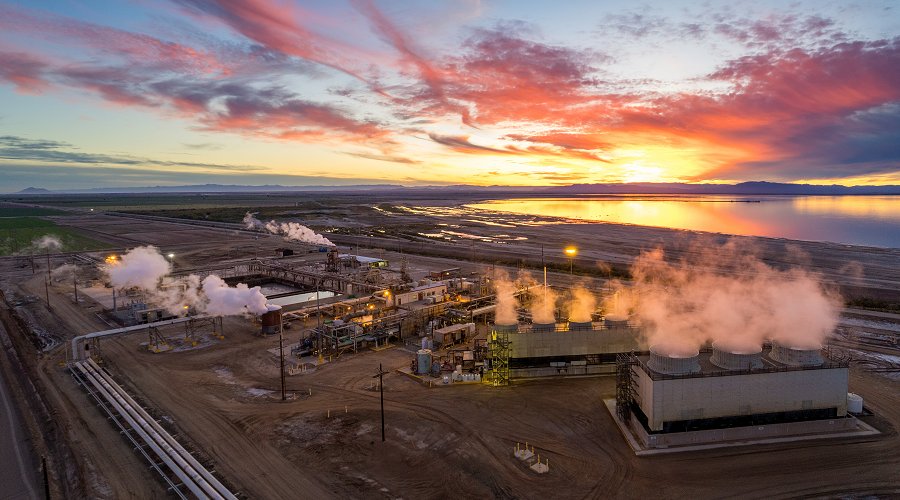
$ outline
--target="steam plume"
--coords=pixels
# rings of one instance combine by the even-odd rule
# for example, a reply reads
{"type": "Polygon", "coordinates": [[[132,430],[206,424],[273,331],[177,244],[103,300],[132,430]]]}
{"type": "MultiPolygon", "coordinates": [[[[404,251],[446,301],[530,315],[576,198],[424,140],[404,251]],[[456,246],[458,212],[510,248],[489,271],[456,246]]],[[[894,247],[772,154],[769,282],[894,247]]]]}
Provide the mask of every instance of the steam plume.
{"type": "Polygon", "coordinates": [[[555,312],[557,293],[548,287],[541,287],[534,295],[531,306],[532,322],[544,324],[551,323],[555,323],[556,320],[554,312],[555,312]]]}
{"type": "Polygon", "coordinates": [[[295,222],[277,223],[273,220],[265,224],[265,229],[274,234],[279,234],[288,240],[320,245],[335,246],[331,241],[307,227],[295,222]]]}
{"type": "Polygon", "coordinates": [[[242,221],[246,228],[252,230],[259,229],[263,229],[264,225],[261,221],[255,218],[256,213],[247,212],[244,217],[242,221]]]}
{"type": "Polygon", "coordinates": [[[202,290],[207,300],[202,308],[204,312],[210,315],[219,316],[249,313],[260,314],[267,312],[266,298],[261,292],[258,286],[251,288],[242,283],[230,288],[219,276],[211,275],[205,278],[202,283],[202,290]]]}
{"type": "Polygon", "coordinates": [[[614,292],[610,295],[605,296],[603,300],[603,307],[606,317],[610,319],[623,320],[628,318],[632,314],[635,304],[635,293],[633,288],[624,286],[622,282],[618,280],[611,280],[610,285],[614,292]]]}
{"type": "Polygon", "coordinates": [[[497,303],[495,313],[495,323],[502,325],[512,325],[517,324],[518,318],[516,310],[518,306],[518,302],[515,297],[516,285],[505,272],[498,272],[495,277],[494,282],[497,298],[497,303]]]}
{"type": "Polygon", "coordinates": [[[596,308],[597,301],[595,296],[588,290],[582,286],[578,286],[572,292],[572,299],[569,305],[569,321],[574,322],[590,322],[592,318],[591,315],[596,308]]]}
{"type": "Polygon", "coordinates": [[[251,314],[261,314],[266,312],[266,298],[258,287],[249,288],[245,283],[230,287],[219,276],[211,275],[202,280],[194,274],[178,280],[168,276],[171,270],[169,262],[152,246],[134,248],[117,261],[102,267],[114,287],[119,288],[137,287],[146,293],[149,300],[174,315],[185,315],[191,308],[205,314],[216,316],[251,314]]]}
{"type": "Polygon", "coordinates": [[[156,247],[150,246],[133,248],[116,261],[102,266],[102,270],[107,274],[113,287],[120,288],[138,287],[148,291],[157,290],[161,278],[171,272],[171,265],[159,252],[156,247]]]}
{"type": "Polygon", "coordinates": [[[767,338],[792,347],[812,349],[820,348],[837,323],[841,302],[838,296],[824,287],[816,275],[798,268],[779,270],[768,266],[755,255],[733,241],[721,246],[698,249],[691,253],[695,258],[674,263],[666,262],[662,250],[646,251],[635,260],[632,270],[635,282],[633,290],[636,297],[635,314],[644,326],[650,345],[659,345],[678,352],[691,352],[710,340],[732,351],[756,351],[767,338]]]}
{"type": "Polygon", "coordinates": [[[64,279],[71,278],[77,270],[77,266],[73,264],[65,264],[56,268],[51,271],[51,277],[55,280],[59,280],[64,279]]]}
{"type": "Polygon", "coordinates": [[[254,229],[258,230],[263,229],[273,234],[277,234],[282,236],[287,240],[313,244],[318,245],[335,246],[332,242],[322,235],[305,226],[295,222],[279,223],[273,220],[267,223],[263,223],[254,217],[255,213],[247,212],[242,221],[247,229],[254,229]]]}
{"type": "Polygon", "coordinates": [[[50,235],[45,235],[32,241],[32,244],[36,247],[40,249],[51,250],[49,251],[62,249],[63,245],[60,239],[54,236],[50,235]]]}

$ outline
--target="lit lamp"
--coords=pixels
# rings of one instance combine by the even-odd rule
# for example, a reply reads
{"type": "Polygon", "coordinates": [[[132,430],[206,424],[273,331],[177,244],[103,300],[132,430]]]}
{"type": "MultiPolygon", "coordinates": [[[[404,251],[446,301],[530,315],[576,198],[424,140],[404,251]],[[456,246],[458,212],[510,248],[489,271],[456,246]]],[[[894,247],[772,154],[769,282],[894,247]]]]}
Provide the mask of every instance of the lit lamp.
{"type": "Polygon", "coordinates": [[[564,253],[569,257],[570,261],[570,274],[573,274],[573,265],[574,259],[578,251],[576,247],[572,246],[569,246],[564,249],[564,253]]]}

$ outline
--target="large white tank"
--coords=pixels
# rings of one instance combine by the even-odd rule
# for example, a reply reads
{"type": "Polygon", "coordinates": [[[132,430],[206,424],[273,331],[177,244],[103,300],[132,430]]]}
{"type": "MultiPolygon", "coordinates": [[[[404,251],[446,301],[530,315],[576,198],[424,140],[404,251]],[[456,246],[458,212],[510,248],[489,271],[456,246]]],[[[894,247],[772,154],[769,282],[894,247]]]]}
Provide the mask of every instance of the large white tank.
{"type": "Polygon", "coordinates": [[[710,362],[716,366],[728,370],[750,370],[760,368],[764,365],[761,358],[762,346],[753,348],[737,348],[731,347],[715,342],[713,345],[713,352],[710,358],[710,362]]]}
{"type": "Polygon", "coordinates": [[[847,411],[850,413],[859,414],[863,412],[863,397],[853,393],[848,393],[847,398],[847,411]]]}
{"type": "Polygon", "coordinates": [[[647,366],[652,370],[659,373],[673,375],[679,375],[700,372],[699,357],[699,351],[695,349],[678,349],[668,346],[655,345],[650,347],[650,359],[647,366]]]}
{"type": "Polygon", "coordinates": [[[825,363],[819,348],[812,349],[798,348],[783,345],[776,342],[772,342],[772,348],[769,354],[771,360],[790,366],[817,366],[825,363]]]}

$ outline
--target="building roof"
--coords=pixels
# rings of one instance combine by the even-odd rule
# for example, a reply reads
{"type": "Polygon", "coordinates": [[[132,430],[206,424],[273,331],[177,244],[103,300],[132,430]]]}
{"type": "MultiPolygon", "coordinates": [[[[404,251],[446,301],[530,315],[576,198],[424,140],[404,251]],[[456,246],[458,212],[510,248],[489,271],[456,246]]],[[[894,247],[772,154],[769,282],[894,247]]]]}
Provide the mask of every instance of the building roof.
{"type": "Polygon", "coordinates": [[[351,258],[355,258],[357,262],[365,264],[377,263],[382,262],[386,262],[386,260],[379,258],[348,254],[339,254],[339,258],[344,259],[351,258]]]}
{"type": "Polygon", "coordinates": [[[790,371],[813,370],[844,368],[849,366],[847,362],[834,360],[823,354],[823,363],[816,365],[787,365],[774,360],[769,357],[770,349],[767,345],[761,353],[762,367],[745,370],[731,370],[717,366],[710,361],[712,350],[708,348],[701,349],[698,358],[701,371],[681,374],[672,374],[662,373],[649,368],[647,364],[651,357],[649,352],[639,352],[634,356],[641,367],[654,381],[659,380],[739,375],[790,371]]]}
{"type": "MultiPolygon", "coordinates": [[[[426,290],[434,288],[445,287],[448,285],[444,282],[437,282],[429,284],[423,285],[414,288],[409,291],[414,292],[426,290]]],[[[403,293],[408,293],[407,291],[403,293]]]]}

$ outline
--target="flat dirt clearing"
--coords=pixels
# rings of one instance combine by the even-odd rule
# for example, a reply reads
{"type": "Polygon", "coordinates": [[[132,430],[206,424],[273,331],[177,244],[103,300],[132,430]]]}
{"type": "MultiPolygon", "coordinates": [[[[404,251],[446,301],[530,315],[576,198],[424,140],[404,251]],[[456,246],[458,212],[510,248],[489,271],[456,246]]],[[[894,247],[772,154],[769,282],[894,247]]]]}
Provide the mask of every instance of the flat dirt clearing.
{"type": "Polygon", "coordinates": [[[391,370],[407,366],[412,353],[400,348],[345,357],[308,374],[288,377],[288,387],[297,400],[280,402],[276,360],[268,351],[278,339],[254,337],[237,319],[226,323],[226,341],[205,349],[178,353],[153,354],[140,349],[141,335],[105,343],[103,352],[117,376],[168,416],[193,444],[211,458],[225,477],[251,498],[290,498],[302,490],[315,498],[452,498],[554,498],[563,490],[569,498],[628,497],[742,497],[771,498],[870,492],[884,494],[900,490],[900,449],[895,428],[900,421],[900,383],[854,371],[850,389],[863,395],[879,415],[867,421],[883,430],[883,436],[722,449],[643,458],[635,457],[602,406],[602,399],[614,396],[613,377],[518,382],[507,388],[491,388],[482,385],[428,388],[396,372],[385,377],[386,443],[381,443],[378,391],[373,390],[373,376],[379,363],[391,370]],[[516,442],[533,444],[542,458],[550,461],[551,473],[538,477],[511,456],[516,442]]]}

